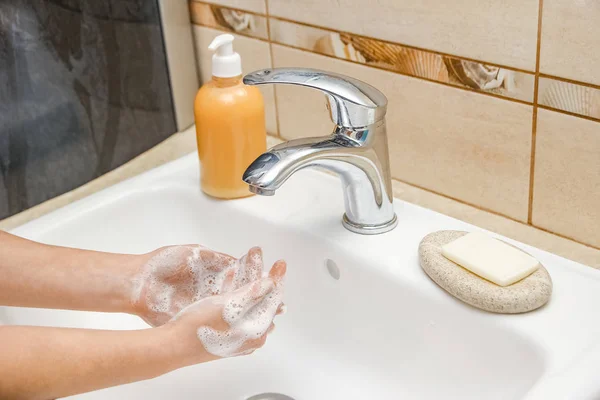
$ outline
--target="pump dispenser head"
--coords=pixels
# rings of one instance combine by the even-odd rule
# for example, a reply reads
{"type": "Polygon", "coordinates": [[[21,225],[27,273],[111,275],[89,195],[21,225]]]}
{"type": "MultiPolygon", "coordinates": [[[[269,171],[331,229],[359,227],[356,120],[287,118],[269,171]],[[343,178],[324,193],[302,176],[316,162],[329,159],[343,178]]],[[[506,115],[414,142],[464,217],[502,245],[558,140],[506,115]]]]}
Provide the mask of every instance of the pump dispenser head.
{"type": "Polygon", "coordinates": [[[234,36],[230,34],[223,34],[214,38],[208,47],[211,50],[216,52],[212,57],[212,75],[216,77],[225,78],[240,76],[242,74],[241,59],[238,53],[234,52],[232,43],[234,39],[234,36]]]}

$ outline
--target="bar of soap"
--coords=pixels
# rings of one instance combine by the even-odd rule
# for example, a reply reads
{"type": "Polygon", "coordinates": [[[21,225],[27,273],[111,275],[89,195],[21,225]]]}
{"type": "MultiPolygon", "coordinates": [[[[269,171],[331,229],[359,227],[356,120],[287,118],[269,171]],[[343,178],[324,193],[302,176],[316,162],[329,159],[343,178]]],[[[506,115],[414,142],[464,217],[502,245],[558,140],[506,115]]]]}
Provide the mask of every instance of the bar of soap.
{"type": "Polygon", "coordinates": [[[453,241],[442,246],[442,255],[446,258],[477,275],[500,286],[508,286],[528,276],[537,270],[541,266],[535,258],[503,242],[481,233],[469,233],[453,241]]]}

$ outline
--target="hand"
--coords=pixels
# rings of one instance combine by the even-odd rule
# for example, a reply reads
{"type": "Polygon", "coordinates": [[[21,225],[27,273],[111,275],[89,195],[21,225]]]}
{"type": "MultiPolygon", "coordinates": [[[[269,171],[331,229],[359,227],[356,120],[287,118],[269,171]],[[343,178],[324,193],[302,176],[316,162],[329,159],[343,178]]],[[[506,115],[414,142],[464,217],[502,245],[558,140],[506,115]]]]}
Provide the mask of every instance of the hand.
{"type": "Polygon", "coordinates": [[[268,277],[252,282],[232,292],[203,299],[185,308],[171,321],[164,326],[178,343],[179,354],[186,359],[184,364],[193,364],[221,358],[250,354],[265,344],[267,336],[274,328],[273,320],[282,306],[283,280],[286,270],[285,261],[278,261],[273,266],[268,277]]]}
{"type": "Polygon", "coordinates": [[[230,292],[239,288],[262,277],[263,269],[262,250],[256,246],[238,260],[228,255],[214,251],[199,245],[166,246],[141,257],[143,263],[134,279],[134,292],[132,298],[133,306],[136,313],[148,323],[153,326],[159,326],[166,323],[184,308],[191,304],[208,297],[230,292]]]}

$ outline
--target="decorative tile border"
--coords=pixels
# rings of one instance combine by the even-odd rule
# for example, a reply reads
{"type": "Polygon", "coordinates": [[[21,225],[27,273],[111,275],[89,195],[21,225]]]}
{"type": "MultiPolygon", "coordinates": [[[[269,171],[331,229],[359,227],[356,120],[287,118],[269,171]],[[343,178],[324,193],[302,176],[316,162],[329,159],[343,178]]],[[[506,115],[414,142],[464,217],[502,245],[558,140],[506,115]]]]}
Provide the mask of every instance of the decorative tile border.
{"type": "Polygon", "coordinates": [[[547,108],[564,111],[570,113],[591,118],[600,121],[600,88],[544,76],[540,76],[538,87],[538,104],[547,108]]]}
{"type": "Polygon", "coordinates": [[[268,26],[266,16],[256,14],[244,11],[216,5],[193,1],[189,1],[190,11],[190,16],[193,23],[198,25],[225,30],[259,39],[268,40],[268,26]]]}
{"type": "MultiPolygon", "coordinates": [[[[348,33],[335,31],[324,28],[279,18],[204,2],[197,0],[189,0],[191,20],[195,24],[227,31],[336,58],[419,78],[429,81],[461,88],[528,104],[534,104],[535,74],[528,72],[478,61],[348,33]]],[[[538,85],[537,102],[540,107],[600,121],[600,88],[588,84],[540,74],[538,85]]]]}
{"type": "Polygon", "coordinates": [[[270,17],[270,32],[272,42],[384,69],[441,83],[510,98],[529,103],[533,102],[534,74],[519,71],[463,59],[370,38],[363,37],[348,33],[343,33],[270,17]]]}

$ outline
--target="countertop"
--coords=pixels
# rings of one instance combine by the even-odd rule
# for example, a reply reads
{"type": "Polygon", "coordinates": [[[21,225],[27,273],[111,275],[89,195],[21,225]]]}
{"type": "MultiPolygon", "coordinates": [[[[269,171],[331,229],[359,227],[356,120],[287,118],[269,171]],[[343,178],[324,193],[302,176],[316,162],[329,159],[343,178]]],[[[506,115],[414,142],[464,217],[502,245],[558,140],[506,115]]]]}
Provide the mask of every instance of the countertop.
{"type": "MultiPolygon", "coordinates": [[[[582,244],[545,231],[465,204],[398,181],[393,181],[394,197],[430,209],[539,248],[595,268],[600,268],[600,250],[582,244]]],[[[195,132],[193,126],[184,131],[175,134],[163,142],[118,168],[74,190],[40,204],[32,208],[0,221],[0,229],[9,230],[107,187],[187,154],[196,150],[195,132]]],[[[281,139],[269,136],[267,145],[271,146],[281,141],[281,139]]]]}

